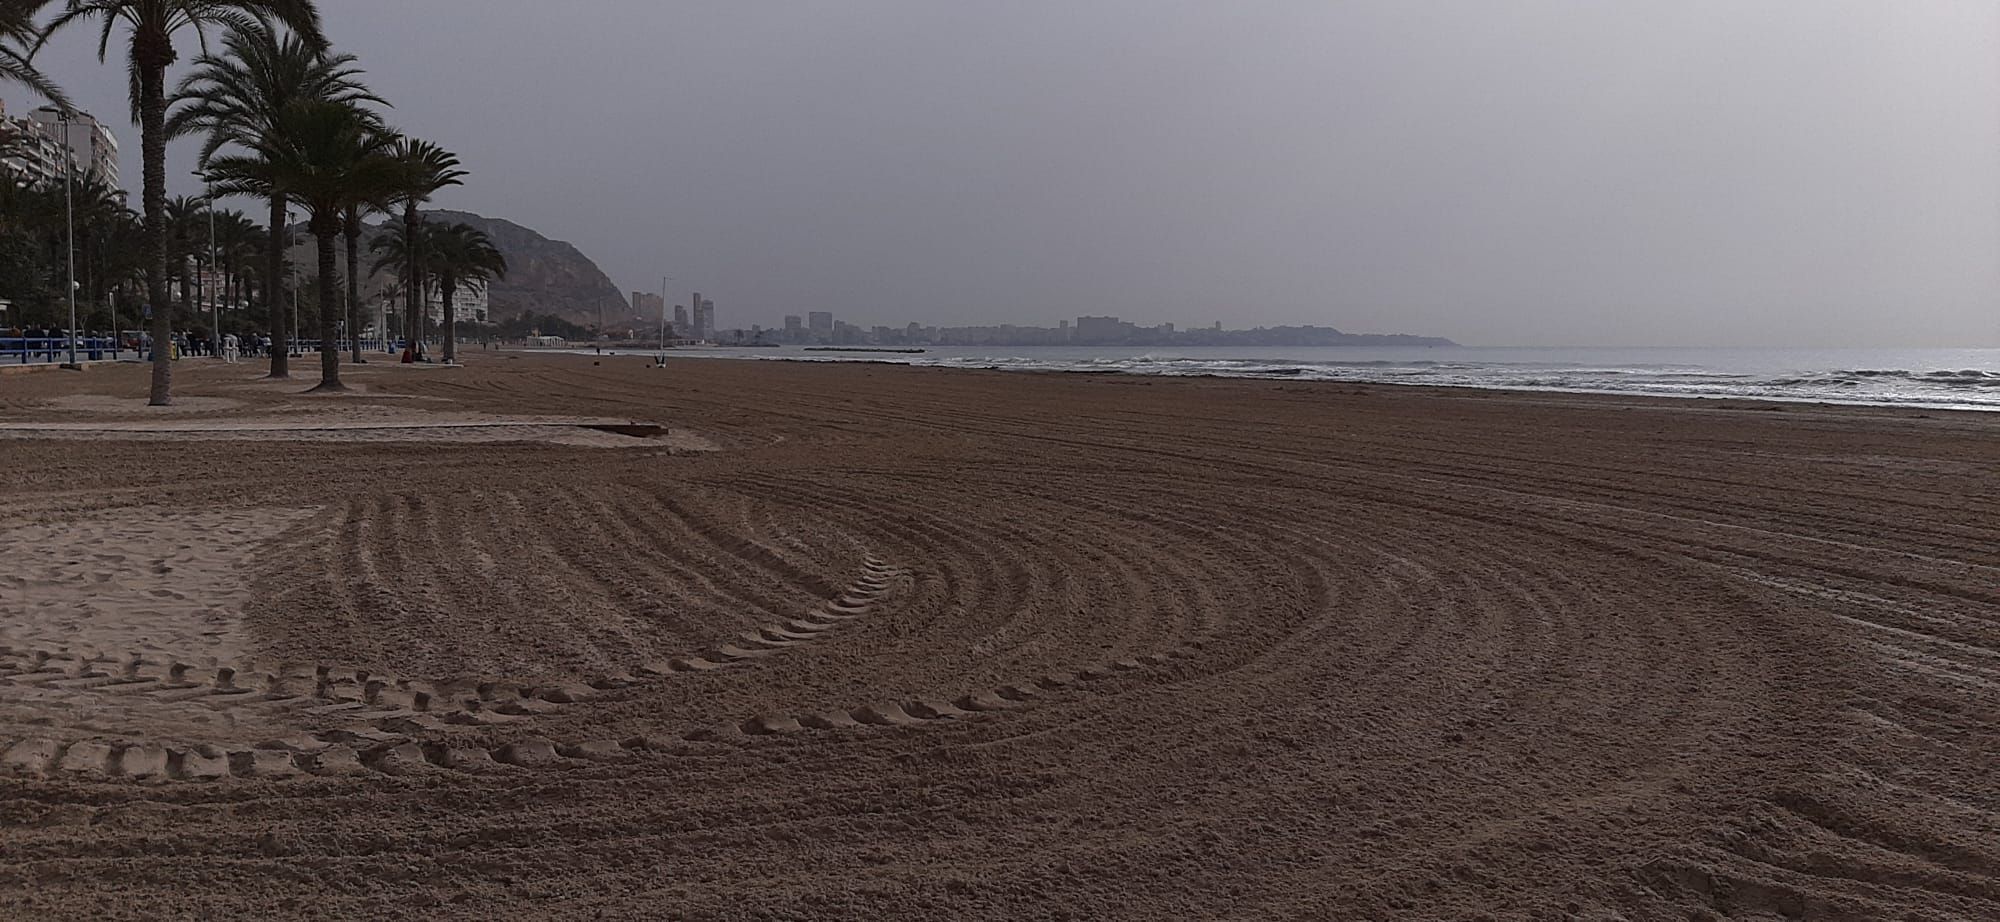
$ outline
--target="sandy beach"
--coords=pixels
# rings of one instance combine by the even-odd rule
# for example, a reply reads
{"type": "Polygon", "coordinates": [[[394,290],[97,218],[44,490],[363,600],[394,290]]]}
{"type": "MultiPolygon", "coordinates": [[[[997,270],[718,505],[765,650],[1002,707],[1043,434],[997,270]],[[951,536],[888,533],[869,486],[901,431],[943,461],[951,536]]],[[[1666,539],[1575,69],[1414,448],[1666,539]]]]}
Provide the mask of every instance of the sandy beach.
{"type": "Polygon", "coordinates": [[[14,918],[1365,919],[2000,919],[2000,416],[1850,407],[819,364],[473,353],[467,368],[350,367],[351,395],[303,396],[311,381],[261,382],[256,366],[181,362],[174,410],[146,409],[143,367],[0,377],[0,917],[14,918]]]}

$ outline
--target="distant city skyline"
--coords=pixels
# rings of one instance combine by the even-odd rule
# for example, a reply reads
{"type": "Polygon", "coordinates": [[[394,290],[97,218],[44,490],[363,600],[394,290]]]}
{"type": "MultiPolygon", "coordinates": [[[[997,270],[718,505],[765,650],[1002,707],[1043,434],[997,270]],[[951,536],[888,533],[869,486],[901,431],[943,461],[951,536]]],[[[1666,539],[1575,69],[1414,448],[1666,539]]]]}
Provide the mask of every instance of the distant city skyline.
{"type": "Polygon", "coordinates": [[[1400,334],[1351,333],[1324,326],[1300,325],[1226,328],[1221,321],[1193,328],[1181,328],[1176,323],[1140,324],[1110,315],[1085,315],[1050,326],[1015,324],[937,324],[914,320],[899,324],[859,324],[840,319],[831,312],[818,311],[807,316],[785,315],[777,326],[757,323],[742,327],[721,329],[677,328],[677,338],[731,345],[906,346],[951,345],[1032,346],[1072,345],[1089,346],[1147,345],[1317,346],[1372,345],[1444,346],[1457,344],[1447,338],[1400,334]]]}

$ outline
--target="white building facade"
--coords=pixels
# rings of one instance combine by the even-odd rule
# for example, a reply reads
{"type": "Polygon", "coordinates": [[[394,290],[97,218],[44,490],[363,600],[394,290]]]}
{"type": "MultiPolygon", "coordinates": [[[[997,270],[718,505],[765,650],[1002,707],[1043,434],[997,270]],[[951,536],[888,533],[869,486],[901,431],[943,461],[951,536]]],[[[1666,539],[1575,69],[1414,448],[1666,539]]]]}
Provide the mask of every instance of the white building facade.
{"type": "Polygon", "coordinates": [[[76,113],[69,120],[66,127],[57,109],[45,106],[32,112],[30,118],[46,136],[61,142],[67,130],[67,145],[79,176],[92,172],[113,189],[122,189],[119,168],[119,148],[115,137],[107,127],[87,113],[76,113]]]}
{"type": "MultiPolygon", "coordinates": [[[[489,322],[489,294],[485,285],[461,285],[455,290],[453,300],[453,311],[455,322],[489,322]]],[[[433,289],[427,302],[427,315],[431,324],[442,324],[444,319],[443,299],[440,291],[433,289]]]]}
{"type": "Polygon", "coordinates": [[[93,173],[112,189],[122,193],[123,189],[119,168],[119,148],[115,135],[99,121],[85,113],[76,113],[65,123],[57,109],[48,106],[36,109],[26,117],[8,117],[4,102],[0,100],[0,131],[11,139],[10,156],[0,160],[0,165],[18,181],[24,180],[32,184],[62,182],[67,167],[77,179],[93,173]]]}

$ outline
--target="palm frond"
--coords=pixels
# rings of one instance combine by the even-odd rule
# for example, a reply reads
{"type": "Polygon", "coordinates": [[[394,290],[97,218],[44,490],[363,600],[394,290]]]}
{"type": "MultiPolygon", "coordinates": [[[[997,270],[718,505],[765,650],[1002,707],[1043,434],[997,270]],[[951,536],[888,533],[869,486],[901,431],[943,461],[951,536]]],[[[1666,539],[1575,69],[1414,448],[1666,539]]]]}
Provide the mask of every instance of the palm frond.
{"type": "Polygon", "coordinates": [[[25,87],[64,109],[70,109],[71,104],[61,89],[32,64],[33,53],[39,46],[40,32],[34,27],[33,17],[38,4],[27,0],[0,0],[0,83],[11,82],[25,87]]]}
{"type": "Polygon", "coordinates": [[[193,62],[193,70],[181,80],[171,98],[168,132],[175,137],[207,132],[199,158],[204,162],[226,145],[252,146],[274,129],[280,112],[295,99],[318,99],[355,104],[387,105],[360,82],[361,72],[351,55],[325,55],[297,35],[282,33],[262,22],[252,22],[225,35],[220,51],[203,54],[193,62]]]}
{"type": "Polygon", "coordinates": [[[444,188],[460,185],[468,173],[461,168],[461,164],[455,154],[431,142],[404,136],[398,140],[394,156],[402,163],[403,170],[401,194],[397,198],[407,203],[422,203],[444,188]]]}

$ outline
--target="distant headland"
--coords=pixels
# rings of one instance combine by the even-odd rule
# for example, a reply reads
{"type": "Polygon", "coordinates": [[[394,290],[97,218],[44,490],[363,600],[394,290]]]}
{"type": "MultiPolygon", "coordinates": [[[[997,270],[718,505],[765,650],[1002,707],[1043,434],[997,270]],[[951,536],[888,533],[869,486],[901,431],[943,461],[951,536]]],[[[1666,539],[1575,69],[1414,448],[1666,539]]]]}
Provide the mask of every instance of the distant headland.
{"type": "Polygon", "coordinates": [[[1004,324],[991,326],[934,326],[915,321],[901,326],[863,326],[836,319],[830,312],[814,312],[805,317],[785,316],[780,327],[768,328],[756,324],[747,329],[716,329],[712,339],[718,343],[747,342],[813,346],[869,347],[957,346],[1284,346],[1294,347],[1347,346],[1448,347],[1459,345],[1448,338],[1405,334],[1357,334],[1329,327],[1308,325],[1224,329],[1219,321],[1209,326],[1182,329],[1171,323],[1140,325],[1112,316],[1085,316],[1051,327],[1004,324]]]}

